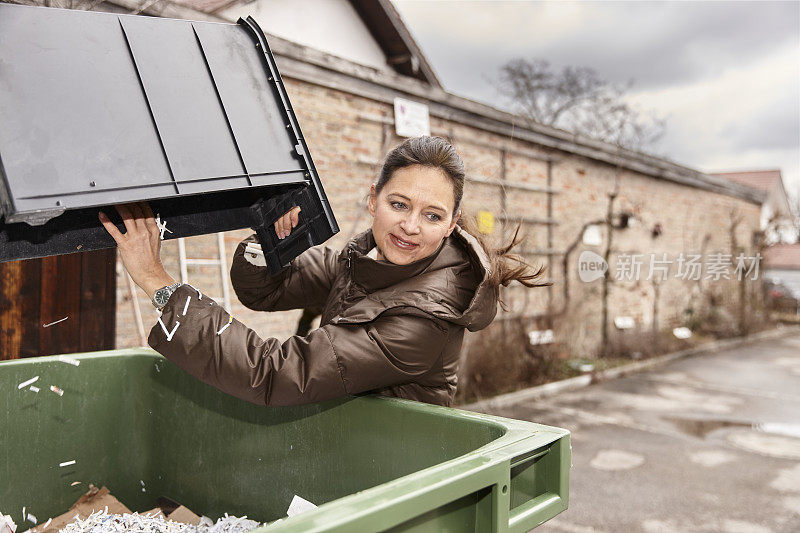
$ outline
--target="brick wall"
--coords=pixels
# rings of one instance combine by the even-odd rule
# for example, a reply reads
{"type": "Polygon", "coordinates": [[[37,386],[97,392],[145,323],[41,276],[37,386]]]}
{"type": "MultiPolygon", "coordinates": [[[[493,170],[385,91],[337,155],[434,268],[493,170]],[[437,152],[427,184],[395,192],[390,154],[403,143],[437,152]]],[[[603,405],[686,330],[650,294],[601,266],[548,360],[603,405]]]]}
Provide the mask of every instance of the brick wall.
{"type": "MultiPolygon", "coordinates": [[[[513,149],[505,155],[505,181],[543,187],[547,184],[547,162],[517,152],[553,158],[552,184],[559,192],[553,195],[553,249],[563,251],[578,235],[584,222],[605,217],[609,193],[618,179],[619,191],[614,211],[627,211],[635,215],[634,227],[615,232],[610,269],[616,271],[615,256],[621,253],[657,254],[666,253],[674,259],[682,252],[731,252],[730,228],[732,217],[740,218],[736,231],[738,243],[750,253],[753,232],[758,228],[760,207],[742,200],[638,174],[572,154],[550,151],[535,145],[432,117],[431,131],[448,133],[462,156],[469,176],[499,181],[504,173],[499,145],[513,149]],[[651,228],[659,222],[664,232],[654,239],[651,228]]],[[[286,86],[341,230],[327,245],[340,249],[348,237],[370,226],[370,219],[363,201],[379,169],[376,163],[399,141],[392,128],[374,117],[392,118],[393,110],[390,105],[312,84],[286,79],[286,86]]],[[[565,330],[558,334],[568,338],[575,353],[592,355],[600,338],[601,282],[581,283],[575,269],[579,252],[587,249],[603,254],[605,243],[600,246],[578,246],[569,263],[570,293],[569,320],[562,320],[565,330]]],[[[653,287],[644,274],[640,280],[613,283],[610,295],[610,316],[631,316],[644,328],[652,321],[653,287]]],[[[660,284],[659,317],[663,326],[679,324],[683,311],[701,284],[716,283],[722,289],[725,282],[685,281],[672,277],[660,284]]],[[[232,291],[232,314],[263,336],[285,338],[294,332],[299,311],[264,314],[242,308],[232,291]]],[[[141,345],[126,275],[118,268],[117,348],[141,345]]],[[[508,217],[547,217],[547,194],[519,189],[506,189],[505,202],[508,217]]],[[[464,210],[470,214],[484,209],[501,215],[502,199],[497,185],[472,183],[465,187],[464,210]]],[[[547,308],[547,288],[525,289],[513,286],[503,290],[512,312],[543,313],[547,308]]],[[[218,267],[189,267],[189,281],[210,297],[222,295],[218,267]]],[[[215,235],[186,238],[187,257],[216,258],[218,240],[215,235]]],[[[525,248],[547,249],[547,226],[542,224],[523,224],[528,240],[525,248]]],[[[163,262],[174,278],[179,276],[177,242],[165,240],[162,251],[163,262]]],[[[556,309],[563,305],[561,256],[554,256],[554,269],[546,275],[555,279],[552,304],[556,309]]],[[[156,313],[141,290],[136,291],[146,331],[156,322],[156,313]]],[[[228,263],[237,243],[251,231],[241,230],[224,234],[228,263]]],[[[531,261],[547,264],[547,256],[528,256],[531,261]]],[[[730,299],[735,291],[723,289],[721,293],[730,299]]],[[[507,237],[513,223],[505,227],[507,237]]],[[[504,228],[498,223],[496,227],[500,234],[504,228]]]]}

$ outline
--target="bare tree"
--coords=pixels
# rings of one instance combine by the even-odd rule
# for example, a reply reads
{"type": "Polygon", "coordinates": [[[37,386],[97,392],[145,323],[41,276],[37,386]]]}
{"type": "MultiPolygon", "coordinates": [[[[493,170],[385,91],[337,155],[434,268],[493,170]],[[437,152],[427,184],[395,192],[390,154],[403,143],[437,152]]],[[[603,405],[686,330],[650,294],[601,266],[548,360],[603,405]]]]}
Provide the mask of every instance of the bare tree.
{"type": "Polygon", "coordinates": [[[555,71],[547,61],[538,59],[530,60],[518,58],[509,61],[500,68],[498,78],[493,82],[499,93],[510,99],[518,112],[533,122],[566,130],[632,150],[641,150],[657,141],[663,134],[666,122],[652,112],[641,111],[625,101],[625,96],[632,86],[632,81],[624,86],[614,85],[604,80],[591,68],[566,66],[559,72],[555,71]]]}

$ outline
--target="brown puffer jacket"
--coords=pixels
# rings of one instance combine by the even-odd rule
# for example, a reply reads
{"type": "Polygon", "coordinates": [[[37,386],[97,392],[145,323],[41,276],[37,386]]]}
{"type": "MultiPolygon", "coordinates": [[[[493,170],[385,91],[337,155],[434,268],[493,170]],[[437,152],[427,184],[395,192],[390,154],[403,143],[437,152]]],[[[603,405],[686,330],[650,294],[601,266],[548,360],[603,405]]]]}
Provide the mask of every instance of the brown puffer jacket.
{"type": "Polygon", "coordinates": [[[341,252],[321,247],[312,248],[294,260],[289,268],[272,278],[266,268],[250,264],[243,256],[247,243],[256,242],[255,235],[244,240],[235,251],[230,279],[241,302],[250,309],[268,311],[315,307],[323,310],[320,327],[304,337],[294,336],[282,343],[275,339],[264,339],[232,317],[220,306],[188,285],[181,286],[170,298],[147,340],[151,346],[191,375],[233,396],[262,405],[295,405],[368,392],[450,406],[456,389],[456,374],[465,327],[474,332],[487,326],[496,314],[498,288],[487,281],[488,259],[476,239],[458,227],[432,256],[402,267],[366,257],[375,244],[371,229],[353,238],[341,252]]]}

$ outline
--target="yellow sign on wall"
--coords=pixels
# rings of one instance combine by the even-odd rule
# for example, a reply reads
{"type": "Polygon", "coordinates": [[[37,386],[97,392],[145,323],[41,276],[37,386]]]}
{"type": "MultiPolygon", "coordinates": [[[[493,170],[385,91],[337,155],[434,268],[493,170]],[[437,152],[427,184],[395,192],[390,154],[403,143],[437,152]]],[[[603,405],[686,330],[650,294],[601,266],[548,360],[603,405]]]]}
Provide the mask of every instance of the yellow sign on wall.
{"type": "Polygon", "coordinates": [[[491,234],[494,232],[494,228],[495,218],[492,212],[486,211],[479,211],[477,215],[477,219],[478,229],[482,234],[491,234]]]}

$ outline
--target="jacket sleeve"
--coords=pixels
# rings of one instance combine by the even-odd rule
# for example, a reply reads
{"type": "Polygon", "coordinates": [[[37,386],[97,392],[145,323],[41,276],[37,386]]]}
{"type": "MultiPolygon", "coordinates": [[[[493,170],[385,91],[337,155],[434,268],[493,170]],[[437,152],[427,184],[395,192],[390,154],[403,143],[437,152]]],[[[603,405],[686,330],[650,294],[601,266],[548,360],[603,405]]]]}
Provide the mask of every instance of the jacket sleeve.
{"type": "Polygon", "coordinates": [[[282,343],[275,339],[262,339],[256,333],[228,315],[223,308],[188,285],[183,285],[172,294],[157,324],[151,329],[148,340],[150,346],[191,375],[224,392],[253,403],[265,405],[294,405],[320,401],[407,382],[428,371],[437,361],[448,339],[448,330],[433,319],[411,314],[385,315],[368,324],[339,325],[331,324],[312,331],[306,337],[294,336],[282,343]]]}
{"type": "Polygon", "coordinates": [[[338,269],[338,252],[326,247],[312,247],[292,261],[290,266],[272,278],[267,267],[253,265],[244,258],[244,251],[248,243],[259,243],[254,233],[239,244],[234,254],[230,275],[232,285],[239,300],[248,308],[261,311],[278,311],[301,308],[323,307],[329,294],[338,269]]]}

